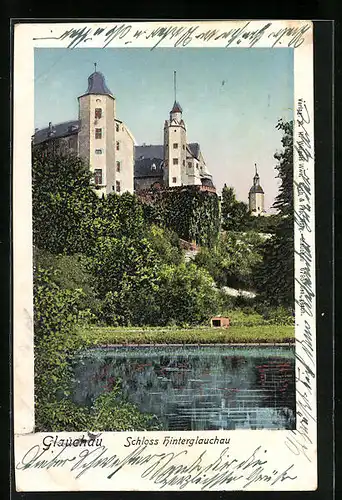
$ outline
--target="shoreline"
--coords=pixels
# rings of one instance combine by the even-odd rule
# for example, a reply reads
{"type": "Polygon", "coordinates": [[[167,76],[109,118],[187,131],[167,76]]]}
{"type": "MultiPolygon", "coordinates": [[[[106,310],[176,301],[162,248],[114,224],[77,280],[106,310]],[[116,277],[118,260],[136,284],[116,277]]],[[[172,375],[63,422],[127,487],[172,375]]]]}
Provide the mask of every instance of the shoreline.
{"type": "Polygon", "coordinates": [[[126,343],[106,344],[102,344],[90,346],[89,345],[88,349],[106,349],[124,347],[144,347],[142,348],[151,347],[199,347],[251,347],[291,347],[295,345],[295,338],[292,342],[251,342],[229,343],[162,343],[126,343]]]}

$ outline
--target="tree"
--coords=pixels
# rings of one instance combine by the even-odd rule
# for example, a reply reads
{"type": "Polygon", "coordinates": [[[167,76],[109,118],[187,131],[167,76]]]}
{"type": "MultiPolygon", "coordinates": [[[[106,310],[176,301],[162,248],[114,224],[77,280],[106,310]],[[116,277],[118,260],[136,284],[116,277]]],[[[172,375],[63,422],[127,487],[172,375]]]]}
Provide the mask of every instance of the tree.
{"type": "Polygon", "coordinates": [[[103,320],[109,324],[127,325],[134,324],[145,324],[149,319],[150,310],[147,306],[151,296],[153,297],[158,285],[158,267],[159,261],[148,240],[144,237],[135,239],[128,236],[122,236],[117,238],[107,236],[98,238],[94,247],[92,257],[89,258],[89,267],[96,278],[96,286],[99,297],[103,302],[103,320]]]}
{"type": "Polygon", "coordinates": [[[230,232],[228,233],[222,233],[218,242],[214,249],[210,250],[202,248],[195,258],[196,265],[206,269],[213,278],[219,287],[228,286],[246,289],[253,288],[254,283],[253,276],[254,268],[262,259],[260,250],[262,245],[262,240],[257,233],[247,232],[246,234],[230,232]]]}
{"type": "Polygon", "coordinates": [[[236,199],[235,191],[233,187],[229,187],[225,184],[222,190],[221,203],[221,211],[222,229],[229,231],[241,231],[245,229],[249,217],[247,204],[236,199]]]}
{"type": "Polygon", "coordinates": [[[159,290],[155,297],[159,308],[159,323],[163,325],[172,324],[200,324],[208,321],[213,314],[217,314],[218,306],[218,295],[213,286],[213,281],[207,270],[198,268],[194,263],[187,264],[183,263],[179,265],[166,265],[161,268],[160,275],[159,290]]]}
{"type": "Polygon", "coordinates": [[[263,250],[263,261],[255,275],[255,281],[260,295],[260,299],[271,306],[281,306],[292,308],[294,304],[294,220],[293,197],[293,121],[285,122],[280,119],[276,128],[283,133],[282,141],[283,150],[274,154],[274,156],[277,161],[276,169],[281,182],[278,195],[275,200],[273,207],[278,210],[279,221],[276,227],[274,236],[265,242],[263,250]]]}
{"type": "Polygon", "coordinates": [[[51,153],[45,153],[39,148],[34,150],[32,161],[32,179],[33,189],[32,193],[33,213],[33,241],[37,247],[48,250],[53,253],[62,253],[71,254],[84,251],[89,244],[89,235],[86,229],[92,219],[94,209],[99,201],[96,195],[90,186],[91,174],[88,167],[84,161],[75,155],[62,155],[51,153]]]}

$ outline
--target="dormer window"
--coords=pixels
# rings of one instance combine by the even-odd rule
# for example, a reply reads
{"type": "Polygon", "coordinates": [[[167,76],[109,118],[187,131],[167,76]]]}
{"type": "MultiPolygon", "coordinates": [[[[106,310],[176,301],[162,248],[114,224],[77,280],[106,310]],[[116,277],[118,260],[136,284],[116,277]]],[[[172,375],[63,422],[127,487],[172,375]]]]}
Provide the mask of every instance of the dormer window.
{"type": "Polygon", "coordinates": [[[95,139],[102,139],[102,129],[100,128],[95,128],[95,139]]]}
{"type": "Polygon", "coordinates": [[[102,116],[102,108],[95,108],[95,119],[100,119],[102,116]]]}

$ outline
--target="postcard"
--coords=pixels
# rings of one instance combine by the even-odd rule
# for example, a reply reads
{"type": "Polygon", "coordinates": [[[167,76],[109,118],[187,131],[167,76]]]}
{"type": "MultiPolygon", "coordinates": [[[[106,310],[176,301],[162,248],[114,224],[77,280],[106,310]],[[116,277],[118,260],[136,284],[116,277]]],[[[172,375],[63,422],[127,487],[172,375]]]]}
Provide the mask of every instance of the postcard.
{"type": "Polygon", "coordinates": [[[13,316],[14,472],[17,491],[308,491],[317,489],[315,252],[313,66],[313,27],[311,21],[107,21],[23,23],[14,25],[13,200],[13,316]]]}

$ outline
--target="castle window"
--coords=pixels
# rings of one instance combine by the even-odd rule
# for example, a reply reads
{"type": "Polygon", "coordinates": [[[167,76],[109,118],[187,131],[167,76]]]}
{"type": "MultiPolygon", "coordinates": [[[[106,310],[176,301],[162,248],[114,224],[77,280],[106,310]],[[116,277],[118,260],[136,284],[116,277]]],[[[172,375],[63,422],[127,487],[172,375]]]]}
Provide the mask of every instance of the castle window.
{"type": "Polygon", "coordinates": [[[185,160],[183,160],[183,166],[185,166],[185,160]]]}
{"type": "Polygon", "coordinates": [[[117,161],[116,164],[116,171],[119,172],[120,172],[121,168],[121,164],[120,161],[117,161]]]}
{"type": "Polygon", "coordinates": [[[120,128],[119,123],[116,123],[116,132],[119,132],[120,130],[120,128]]]}
{"type": "Polygon", "coordinates": [[[185,145],[183,143],[183,150],[185,150],[185,145]]]}
{"type": "Polygon", "coordinates": [[[95,108],[95,119],[100,119],[102,116],[102,109],[100,108],[95,108]]]}
{"type": "Polygon", "coordinates": [[[116,150],[119,151],[120,149],[120,144],[117,140],[116,145],[116,150]]]}
{"type": "Polygon", "coordinates": [[[177,182],[177,178],[175,177],[173,177],[172,180],[173,183],[176,183],[177,182]]]}
{"type": "Polygon", "coordinates": [[[95,128],[95,139],[102,139],[102,129],[100,128],[95,128]]]}
{"type": "Polygon", "coordinates": [[[188,168],[191,168],[192,167],[192,163],[190,162],[188,162],[188,168]]]}
{"type": "Polygon", "coordinates": [[[95,154],[100,155],[104,152],[103,151],[102,149],[95,149],[95,154]]]}
{"type": "Polygon", "coordinates": [[[178,158],[173,158],[173,165],[178,165],[178,158]]]}
{"type": "Polygon", "coordinates": [[[173,149],[178,149],[178,143],[173,143],[173,149]]]}
{"type": "Polygon", "coordinates": [[[121,186],[120,181],[116,181],[116,192],[118,192],[118,194],[121,190],[121,186]]]}
{"type": "Polygon", "coordinates": [[[95,169],[94,172],[95,185],[102,185],[102,169],[95,169]]]}

